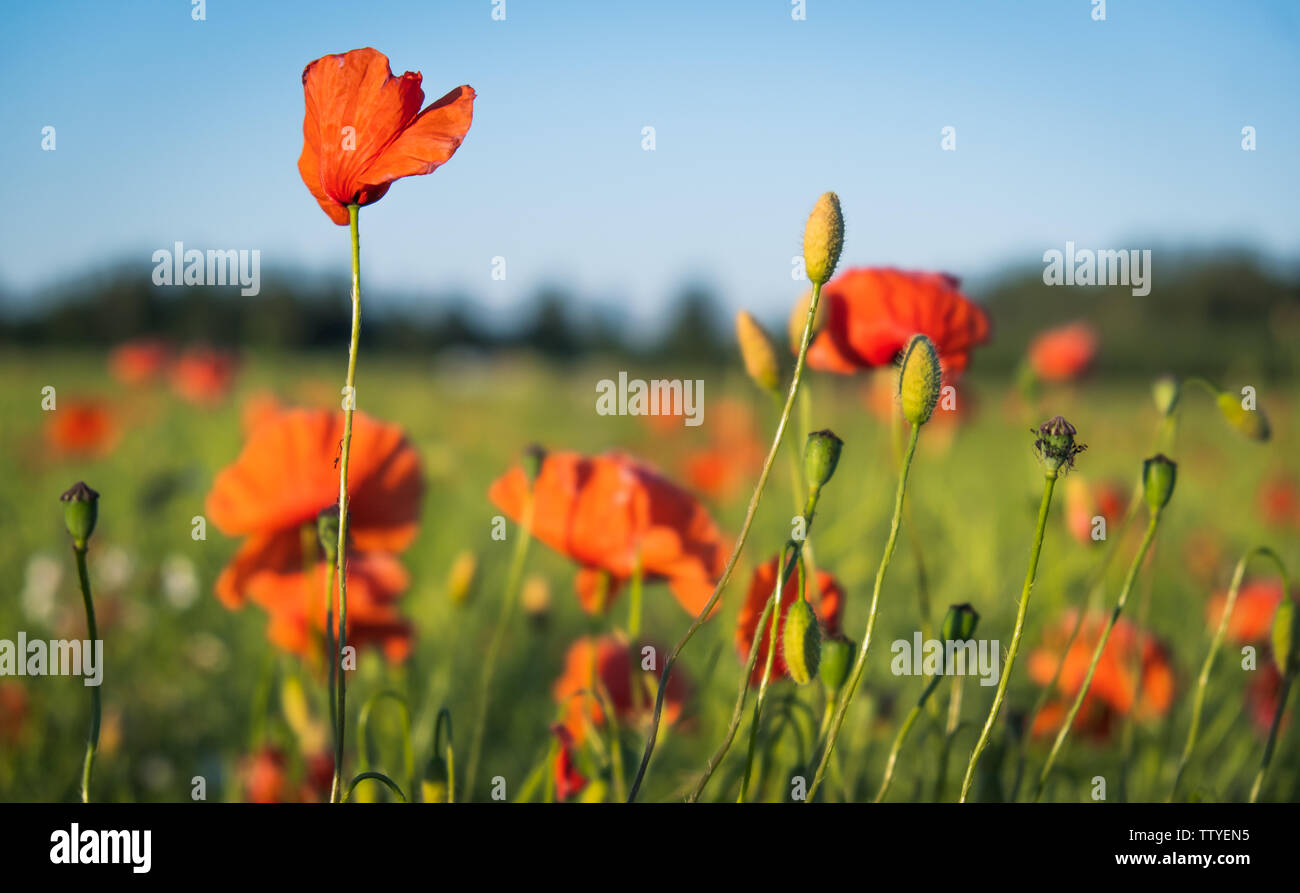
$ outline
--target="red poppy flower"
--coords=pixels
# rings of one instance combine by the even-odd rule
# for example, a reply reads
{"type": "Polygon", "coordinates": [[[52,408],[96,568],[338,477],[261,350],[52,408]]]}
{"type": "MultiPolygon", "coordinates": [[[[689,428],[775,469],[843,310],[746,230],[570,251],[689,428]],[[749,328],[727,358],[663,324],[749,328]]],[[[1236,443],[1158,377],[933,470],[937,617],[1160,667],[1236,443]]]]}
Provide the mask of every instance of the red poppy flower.
{"type": "MultiPolygon", "coordinates": [[[[1276,610],[1282,599],[1282,584],[1276,580],[1265,579],[1244,583],[1239,590],[1232,615],[1229,619],[1226,636],[1229,641],[1235,644],[1257,643],[1269,639],[1276,610]]],[[[1224,591],[1213,595],[1207,606],[1207,622],[1209,629],[1216,630],[1221,620],[1228,594],[1224,591]]]]}
{"type": "Polygon", "coordinates": [[[810,368],[844,374],[892,363],[913,334],[927,334],[937,348],[946,378],[958,376],[967,367],[971,350],[989,339],[990,326],[986,312],[960,293],[958,280],[945,274],[902,271],[890,268],[851,268],[824,285],[821,300],[827,306],[825,325],[811,343],[806,360],[810,368]]]}
{"type": "MultiPolygon", "coordinates": [[[[720,532],[707,511],[694,497],[638,461],[617,453],[588,457],[571,452],[548,453],[535,484],[532,535],[582,566],[577,579],[578,597],[588,612],[608,607],[619,586],[634,574],[639,563],[646,581],[666,580],[679,603],[691,614],[697,614],[708,600],[727,558],[720,532]]],[[[515,467],[492,483],[488,497],[508,516],[520,522],[529,496],[529,483],[522,468],[515,467]]]]}
{"type": "Polygon", "coordinates": [[[174,391],[185,400],[200,406],[212,406],[224,399],[231,389],[238,366],[237,358],[231,353],[206,347],[192,347],[183,352],[170,369],[170,379],[174,391]]]}
{"type": "MultiPolygon", "coordinates": [[[[554,700],[565,709],[564,725],[576,742],[583,741],[589,726],[598,728],[605,723],[605,711],[597,697],[596,682],[598,678],[619,725],[638,725],[652,714],[659,674],[642,668],[642,650],[648,643],[634,645],[608,634],[598,638],[582,637],[573,642],[566,654],[564,671],[552,688],[554,700]]],[[[679,669],[670,678],[665,697],[662,720],[671,726],[678,720],[689,693],[689,684],[679,669]]],[[[656,645],[649,645],[655,649],[656,668],[662,669],[658,662],[667,652],[656,645]]]]}
{"type": "Polygon", "coordinates": [[[1094,519],[1100,517],[1105,520],[1107,536],[1111,533],[1111,528],[1122,518],[1127,506],[1127,498],[1123,488],[1113,482],[1105,481],[1090,484],[1082,475],[1072,474],[1067,480],[1065,517],[1070,534],[1081,544],[1091,545],[1104,540],[1093,540],[1094,519]]]}
{"type": "MultiPolygon", "coordinates": [[[[1253,674],[1244,694],[1246,708],[1258,733],[1262,736],[1267,736],[1271,730],[1272,723],[1277,710],[1283,679],[1273,660],[1266,660],[1253,674]]],[[[1284,714],[1281,728],[1285,729],[1289,721],[1289,715],[1284,714]]]]}
{"type": "Polygon", "coordinates": [[[48,413],[45,430],[47,442],[58,452],[87,456],[106,455],[118,441],[119,429],[112,415],[104,404],[87,400],[67,400],[48,413]]]}
{"type": "MultiPolygon", "coordinates": [[[[761,614],[776,585],[779,558],[775,556],[756,569],[738,617],[735,642],[742,661],[747,660],[761,614]]],[[[833,635],[839,632],[845,596],[842,588],[832,575],[818,568],[815,587],[809,580],[808,598],[825,633],[833,635]]],[[[781,612],[777,635],[780,642],[788,612],[798,596],[798,573],[792,573],[782,593],[781,612]]],[[[759,645],[758,656],[749,682],[754,686],[760,685],[766,662],[769,643],[766,631],[759,645]]],[[[789,673],[779,649],[773,660],[772,680],[783,678],[789,673]]]]}
{"type": "Polygon", "coordinates": [[[421,73],[411,71],[394,78],[387,57],[372,47],[321,57],[304,68],[303,79],[306,109],[303,126],[304,144],[298,165],[302,179],[327,215],[338,225],[349,225],[348,204],[367,205],[381,199],[395,179],[430,173],[453,156],[471,125],[474,89],[461,85],[421,111],[424,96],[421,73]]]}
{"type": "Polygon", "coordinates": [[[170,358],[170,348],[164,341],[153,339],[138,339],[121,344],[112,350],[109,355],[108,363],[111,374],[120,382],[130,385],[142,384],[157,378],[165,369],[170,358]]]}
{"type": "Polygon", "coordinates": [[[708,446],[692,451],[685,459],[682,466],[683,475],[692,488],[715,500],[726,500],[735,495],[759,473],[765,454],[764,446],[755,435],[753,413],[746,405],[734,400],[722,400],[710,410],[712,420],[709,427],[713,436],[708,446]]]}
{"type": "Polygon", "coordinates": [[[1090,369],[1096,357],[1098,346],[1098,338],[1095,328],[1087,322],[1079,321],[1067,325],[1045,331],[1033,339],[1028,348],[1029,364],[1038,378],[1044,381],[1069,381],[1079,378],[1090,369]]]}
{"type": "Polygon", "coordinates": [[[1300,527],[1300,488],[1294,478],[1280,474],[1267,477],[1261,484],[1259,491],[1259,502],[1261,513],[1267,523],[1277,526],[1289,526],[1300,527]]]}
{"type": "MultiPolygon", "coordinates": [[[[1174,691],[1174,670],[1164,648],[1149,634],[1138,635],[1136,627],[1122,617],[1116,624],[1108,640],[1087,695],[1075,722],[1075,729],[1096,738],[1105,737],[1112,728],[1115,717],[1132,713],[1135,719],[1144,720],[1164,715],[1172,706],[1174,691]],[[1140,665],[1140,677],[1134,672],[1140,665]]],[[[1107,618],[1100,613],[1086,618],[1066,656],[1057,684],[1056,698],[1045,705],[1036,718],[1032,732],[1036,736],[1055,734],[1080,689],[1107,618]]],[[[1077,616],[1071,611],[1045,632],[1043,645],[1029,655],[1029,675],[1037,683],[1044,686],[1050,683],[1077,616]]]]}
{"type": "Polygon", "coordinates": [[[580,793],[589,780],[577,769],[575,757],[575,742],[569,731],[564,725],[556,724],[550,728],[559,742],[554,764],[554,774],[556,799],[563,802],[580,793]]]}
{"type": "MultiPolygon", "coordinates": [[[[216,583],[217,596],[232,610],[251,600],[270,613],[269,637],[279,646],[297,654],[312,653],[314,636],[324,633],[326,568],[316,540],[315,525],[318,512],[336,503],[338,487],[337,461],[342,435],[342,413],[323,410],[286,410],[258,424],[237,460],[219,473],[207,498],[207,515],[224,534],[247,537],[216,583]]],[[[410,628],[397,609],[396,600],[409,583],[406,571],[392,555],[407,548],[416,535],[422,486],[418,455],[399,427],[381,423],[359,412],[354,417],[349,477],[348,637],[356,645],[377,641],[391,660],[402,660],[410,650],[410,628]]]]}

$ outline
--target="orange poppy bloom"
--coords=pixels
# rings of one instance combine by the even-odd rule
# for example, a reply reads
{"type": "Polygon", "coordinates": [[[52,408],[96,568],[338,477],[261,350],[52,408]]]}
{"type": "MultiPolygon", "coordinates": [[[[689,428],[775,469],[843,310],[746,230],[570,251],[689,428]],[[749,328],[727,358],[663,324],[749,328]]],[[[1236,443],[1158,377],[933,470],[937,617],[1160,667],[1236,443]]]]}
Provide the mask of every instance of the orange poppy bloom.
{"type": "MultiPolygon", "coordinates": [[[[1236,603],[1226,631],[1227,640],[1235,644],[1255,643],[1269,639],[1275,613],[1282,599],[1282,584],[1276,580],[1267,579],[1243,583],[1238,592],[1236,603]]],[[[1207,623],[1210,630],[1218,629],[1227,600],[1227,591],[1214,594],[1207,606],[1207,623]]]]}
{"type": "MultiPolygon", "coordinates": [[[[1075,730],[1097,738],[1108,736],[1116,717],[1132,713],[1135,719],[1144,720],[1164,715],[1172,706],[1175,684],[1173,667],[1164,648],[1148,633],[1139,637],[1135,625],[1122,617],[1116,624],[1108,640],[1090,687],[1075,722],[1075,730]],[[1140,678],[1135,672],[1140,664],[1140,678]]],[[[1057,732],[1082,684],[1107,618],[1099,613],[1086,618],[1066,656],[1057,685],[1056,698],[1045,705],[1036,718],[1032,731],[1035,736],[1053,735],[1057,732]]],[[[1071,611],[1044,633],[1043,645],[1029,654],[1029,676],[1040,685],[1049,684],[1078,615],[1071,611]]]]}
{"type": "Polygon", "coordinates": [[[1294,478],[1279,474],[1268,477],[1261,483],[1258,496],[1261,513],[1268,524],[1278,526],[1291,526],[1300,527],[1300,488],[1294,478]]]}
{"type": "Polygon", "coordinates": [[[45,428],[46,439],[50,446],[59,452],[84,456],[99,456],[109,453],[118,441],[119,431],[113,416],[104,404],[87,400],[69,400],[48,413],[45,428]]]}
{"type": "Polygon", "coordinates": [[[1074,380],[1085,374],[1092,366],[1098,351],[1098,338],[1095,328],[1087,322],[1079,321],[1042,332],[1031,341],[1028,350],[1029,364],[1040,380],[1053,382],[1074,380]]]}
{"type": "Polygon", "coordinates": [[[238,364],[236,357],[231,353],[206,347],[194,347],[185,350],[171,367],[170,378],[173,389],[179,396],[191,403],[202,406],[210,406],[218,403],[226,397],[232,387],[238,364]]]}
{"type": "MultiPolygon", "coordinates": [[[[338,472],[335,465],[342,440],[343,414],[325,410],[285,410],[255,427],[236,461],[219,473],[207,498],[207,515],[224,534],[247,537],[215,584],[218,597],[233,610],[251,601],[270,613],[269,636],[276,645],[298,654],[312,653],[315,636],[324,632],[326,567],[316,539],[316,516],[337,502],[338,472]]],[[[417,453],[399,427],[378,422],[359,412],[354,418],[349,476],[348,637],[353,644],[379,643],[391,661],[403,659],[410,650],[410,628],[395,603],[410,581],[405,570],[393,555],[408,547],[416,535],[423,485],[417,453]]]]}
{"type": "MultiPolygon", "coordinates": [[[[548,453],[533,488],[534,507],[531,535],[580,564],[576,587],[581,604],[590,613],[609,606],[620,585],[632,577],[639,565],[646,581],[665,580],[679,603],[692,615],[700,611],[709,598],[727,557],[719,530],[705,508],[695,498],[642,463],[617,453],[588,457],[572,452],[548,453]]],[[[488,497],[509,517],[521,522],[529,496],[529,482],[522,468],[517,466],[491,484],[488,497]]]]}
{"type": "Polygon", "coordinates": [[[1105,481],[1090,484],[1084,476],[1076,473],[1067,478],[1066,489],[1066,509],[1065,516],[1068,528],[1072,536],[1083,545],[1091,545],[1104,540],[1093,540],[1094,518],[1100,517],[1105,520],[1107,537],[1113,533],[1112,526],[1121,519],[1127,507],[1128,500],[1123,488],[1113,482],[1105,481]]]}
{"type": "Polygon", "coordinates": [[[453,156],[471,125],[474,89],[461,85],[421,111],[424,96],[421,73],[411,71],[394,78],[387,57],[371,47],[322,57],[307,65],[302,76],[305,97],[304,144],[298,165],[302,179],[327,215],[338,225],[349,225],[348,204],[368,205],[382,198],[396,178],[430,173],[453,156]]]}
{"type": "Polygon", "coordinates": [[[958,376],[967,367],[972,349],[988,340],[991,327],[986,312],[961,294],[958,280],[945,274],[902,271],[890,268],[850,268],[823,286],[821,299],[827,306],[825,325],[810,345],[806,363],[810,368],[843,374],[892,363],[913,334],[926,334],[937,348],[946,378],[958,376]]]}
{"type": "Polygon", "coordinates": [[[725,500],[737,494],[745,484],[753,480],[761,468],[765,453],[764,446],[755,435],[753,413],[746,405],[734,400],[722,400],[710,410],[712,420],[710,427],[713,436],[709,445],[691,452],[685,459],[682,466],[683,475],[692,488],[715,500],[725,500]]]}
{"type": "MultiPolygon", "coordinates": [[[[642,648],[650,643],[632,644],[611,635],[598,637],[582,637],[573,642],[566,653],[564,671],[552,688],[553,698],[565,711],[564,726],[577,742],[583,742],[589,725],[598,728],[605,723],[605,711],[597,697],[596,682],[598,678],[619,725],[638,725],[653,713],[658,673],[642,669],[642,648]]],[[[671,676],[665,696],[662,718],[670,726],[678,720],[689,693],[689,684],[680,670],[671,676]]],[[[668,652],[654,644],[657,669],[662,669],[658,663],[668,652]]]]}
{"type": "Polygon", "coordinates": [[[282,408],[281,404],[274,394],[268,391],[260,391],[244,400],[240,412],[240,420],[242,433],[247,437],[265,420],[277,417],[282,408]]]}
{"type": "Polygon", "coordinates": [[[142,384],[157,378],[165,369],[170,358],[170,348],[165,342],[155,339],[138,339],[120,344],[110,352],[108,362],[110,373],[120,382],[130,385],[142,384]]]}
{"type": "Polygon", "coordinates": [[[577,767],[575,757],[575,741],[567,728],[559,723],[551,727],[552,733],[557,737],[558,745],[554,765],[555,796],[558,801],[564,802],[577,795],[586,787],[588,780],[577,767]]]}
{"type": "MultiPolygon", "coordinates": [[[[779,557],[775,556],[756,569],[738,617],[735,642],[742,661],[747,660],[761,614],[776,585],[779,557]]],[[[838,581],[828,572],[818,569],[815,586],[808,585],[808,597],[825,634],[832,635],[839,633],[845,595],[838,581]]],[[[781,610],[777,634],[780,642],[789,610],[798,596],[798,570],[790,576],[782,593],[781,610]]],[[[750,680],[752,686],[760,685],[766,662],[769,643],[766,631],[759,645],[758,656],[750,680]]],[[[783,678],[789,673],[779,649],[773,660],[772,680],[783,678]]]]}

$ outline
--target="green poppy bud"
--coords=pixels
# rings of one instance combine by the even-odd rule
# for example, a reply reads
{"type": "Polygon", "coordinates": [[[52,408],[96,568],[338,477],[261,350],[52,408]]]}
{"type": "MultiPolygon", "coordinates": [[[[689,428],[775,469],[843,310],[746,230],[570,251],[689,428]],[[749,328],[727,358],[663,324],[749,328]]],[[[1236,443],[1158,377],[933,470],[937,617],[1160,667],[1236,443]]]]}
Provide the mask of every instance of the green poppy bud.
{"type": "Polygon", "coordinates": [[[805,229],[803,247],[806,273],[810,281],[816,284],[823,284],[830,279],[839,260],[844,241],[844,223],[838,197],[834,192],[827,192],[820,197],[809,217],[805,229]]]}
{"type": "Polygon", "coordinates": [[[1261,409],[1246,409],[1236,395],[1228,392],[1220,392],[1216,401],[1222,415],[1233,428],[1251,439],[1262,442],[1269,440],[1271,431],[1267,417],[1261,409]]]}
{"type": "Polygon", "coordinates": [[[1050,475],[1058,475],[1073,467],[1074,457],[1086,449],[1086,444],[1077,443],[1075,439],[1077,432],[1073,425],[1059,415],[1041,424],[1034,432],[1037,436],[1033,446],[1050,475]]]}
{"type": "Polygon", "coordinates": [[[843,441],[828,428],[809,434],[806,444],[804,456],[805,472],[810,489],[818,490],[828,482],[834,474],[842,448],[843,441]]]}
{"type": "Polygon", "coordinates": [[[1297,652],[1297,640],[1300,636],[1297,629],[1297,612],[1295,603],[1290,593],[1286,593],[1278,607],[1274,618],[1271,635],[1273,658],[1280,673],[1285,677],[1300,670],[1300,656],[1297,652]]]}
{"type": "Polygon", "coordinates": [[[77,482],[74,486],[63,493],[60,498],[64,505],[65,524],[69,533],[72,537],[76,548],[84,550],[97,522],[99,493],[92,489],[83,482],[77,482]]]}
{"type": "Polygon", "coordinates": [[[337,552],[340,520],[339,515],[339,506],[335,504],[320,511],[317,516],[317,533],[319,542],[328,564],[334,564],[337,559],[337,552]]]}
{"type": "Polygon", "coordinates": [[[827,691],[833,694],[840,690],[847,678],[855,648],[855,643],[840,634],[821,641],[820,654],[819,673],[827,691]]]}
{"type": "Polygon", "coordinates": [[[1176,464],[1161,453],[1144,461],[1142,476],[1145,500],[1153,512],[1163,509],[1170,499],[1176,482],[1176,464]]]}
{"type": "Polygon", "coordinates": [[[903,351],[898,383],[898,393],[904,417],[914,426],[922,425],[929,420],[937,403],[942,385],[941,367],[934,345],[927,336],[917,334],[910,339],[903,351]]]}
{"type": "Polygon", "coordinates": [[[422,800],[426,803],[446,803],[449,799],[449,775],[446,762],[441,756],[435,755],[428,762],[421,784],[422,800]]]}
{"type": "Polygon", "coordinates": [[[942,637],[944,641],[950,641],[963,642],[972,638],[980,616],[969,603],[950,606],[942,624],[942,637]]]}
{"type": "Polygon", "coordinates": [[[821,640],[819,624],[815,612],[805,599],[801,598],[789,607],[785,621],[782,639],[783,655],[790,677],[799,685],[807,684],[818,673],[821,640]]]}

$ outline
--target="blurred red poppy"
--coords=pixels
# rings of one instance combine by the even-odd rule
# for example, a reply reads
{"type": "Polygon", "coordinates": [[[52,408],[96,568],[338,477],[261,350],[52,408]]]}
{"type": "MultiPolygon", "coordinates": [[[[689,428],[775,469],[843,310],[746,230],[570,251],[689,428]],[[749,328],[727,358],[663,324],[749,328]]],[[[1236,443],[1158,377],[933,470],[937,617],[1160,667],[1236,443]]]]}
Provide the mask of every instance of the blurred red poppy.
{"type": "MultiPolygon", "coordinates": [[[[1246,709],[1256,730],[1262,736],[1268,736],[1278,708],[1278,700],[1281,695],[1283,679],[1273,660],[1265,660],[1253,674],[1246,688],[1244,696],[1246,709]]],[[[1290,715],[1285,713],[1282,722],[1282,730],[1288,725],[1290,715]]]]}
{"type": "Polygon", "coordinates": [[[1283,474],[1274,474],[1265,479],[1261,484],[1259,490],[1259,505],[1261,513],[1266,522],[1272,525],[1282,527],[1300,527],[1300,487],[1293,477],[1283,474]]]}
{"type": "Polygon", "coordinates": [[[1067,479],[1065,520],[1071,534],[1080,544],[1089,545],[1104,542],[1106,538],[1093,539],[1094,528],[1108,537],[1113,533],[1113,526],[1124,515],[1128,500],[1124,490],[1121,486],[1111,481],[1089,482],[1083,475],[1073,474],[1067,479]],[[1105,531],[1093,520],[1099,517],[1105,520],[1105,531]]]}
{"type": "Polygon", "coordinates": [[[101,456],[109,453],[116,444],[119,436],[118,426],[112,414],[105,404],[97,401],[70,399],[63,402],[47,414],[45,429],[47,442],[58,452],[83,456],[101,456]]]}
{"type": "Polygon", "coordinates": [[[765,451],[755,432],[753,412],[746,405],[735,400],[723,399],[710,409],[711,422],[709,426],[711,437],[709,444],[688,454],[683,463],[683,474],[692,488],[715,500],[724,501],[738,494],[746,484],[752,484],[762,466],[765,451]]]}
{"type": "Polygon", "coordinates": [[[231,389],[238,366],[237,358],[229,352],[201,346],[187,349],[177,359],[170,369],[170,378],[173,389],[179,396],[191,403],[202,406],[212,406],[223,400],[231,389]]]}
{"type": "MultiPolygon", "coordinates": [[[[1136,626],[1122,617],[1116,624],[1108,640],[1090,687],[1075,722],[1075,730],[1095,738],[1102,738],[1109,734],[1117,717],[1130,714],[1140,721],[1164,715],[1172,706],[1175,684],[1173,667],[1164,648],[1149,634],[1138,635],[1136,626]]],[[[1035,736],[1056,734],[1082,684],[1108,616],[1097,613],[1086,618],[1065,658],[1053,697],[1037,715],[1032,731],[1035,736]]],[[[1043,644],[1029,655],[1029,675],[1039,686],[1050,683],[1078,615],[1071,611],[1044,632],[1043,644]]]]}
{"type": "Polygon", "coordinates": [[[986,312],[961,294],[958,279],[944,274],[905,271],[889,268],[851,268],[830,281],[822,289],[822,300],[827,306],[825,325],[811,343],[806,361],[810,368],[844,374],[892,363],[913,334],[926,334],[937,348],[946,379],[956,378],[968,366],[971,350],[989,340],[990,326],[986,312]]]}
{"type": "Polygon", "coordinates": [[[348,204],[367,205],[381,199],[395,179],[430,173],[453,156],[471,126],[474,89],[462,85],[421,110],[424,96],[421,73],[411,71],[394,78],[387,57],[371,47],[322,57],[307,65],[302,76],[305,100],[304,143],[298,166],[302,179],[327,215],[338,225],[349,225],[348,204]]]}
{"type": "MultiPolygon", "coordinates": [[[[747,660],[761,614],[776,585],[779,558],[775,556],[755,570],[738,618],[735,639],[736,646],[742,661],[747,660]]],[[[816,574],[816,586],[808,585],[808,601],[813,606],[825,635],[832,635],[839,632],[844,601],[844,590],[830,573],[819,569],[816,574]]],[[[781,612],[777,633],[779,642],[789,610],[798,596],[798,573],[792,573],[782,593],[781,612]]],[[[757,660],[749,682],[754,686],[760,685],[766,662],[769,643],[766,633],[760,642],[757,660]]],[[[771,680],[784,678],[788,672],[780,650],[774,656],[771,680]]]]}
{"type": "MultiPolygon", "coordinates": [[[[207,516],[224,534],[248,537],[217,580],[216,595],[232,610],[251,600],[272,615],[268,633],[274,643],[296,654],[312,653],[314,636],[324,632],[326,567],[317,540],[315,519],[321,510],[336,504],[338,485],[337,457],[342,436],[343,415],[327,410],[285,410],[263,421],[252,431],[238,459],[219,473],[207,498],[207,516]]],[[[351,644],[379,643],[390,660],[402,660],[410,651],[410,626],[397,609],[396,600],[410,582],[406,571],[393,555],[406,549],[416,536],[423,485],[418,454],[399,427],[378,422],[359,412],[354,418],[349,476],[348,637],[351,644]]]]}
{"type": "Polygon", "coordinates": [[[25,686],[15,680],[0,680],[0,741],[11,746],[16,744],[23,735],[29,710],[29,700],[25,686]]]}
{"type": "MultiPolygon", "coordinates": [[[[1258,643],[1269,639],[1275,614],[1283,596],[1281,583],[1271,578],[1243,583],[1238,592],[1232,615],[1229,619],[1226,636],[1229,642],[1236,644],[1258,643]]],[[[1216,630],[1221,620],[1227,597],[1227,591],[1221,591],[1213,596],[1207,605],[1206,619],[1209,630],[1216,630]]]]}
{"type": "MultiPolygon", "coordinates": [[[[605,723],[605,712],[599,699],[595,683],[598,679],[619,724],[625,726],[638,724],[647,719],[653,710],[659,673],[642,669],[642,648],[654,648],[655,668],[662,669],[658,662],[666,653],[661,647],[647,643],[633,645],[612,635],[598,637],[582,637],[573,642],[566,653],[564,671],[552,688],[553,698],[565,711],[564,725],[577,743],[584,740],[589,726],[599,728],[605,723]]],[[[669,726],[677,722],[689,693],[689,682],[680,670],[671,675],[665,696],[662,718],[669,726]]]]}
{"type": "MultiPolygon", "coordinates": [[[[679,603],[692,615],[700,611],[709,598],[727,557],[720,533],[706,509],[695,498],[648,467],[627,456],[612,453],[589,458],[569,451],[547,454],[533,488],[534,505],[531,535],[581,565],[576,585],[580,601],[588,613],[608,608],[619,587],[640,568],[647,581],[665,580],[679,603]]],[[[520,522],[529,496],[529,483],[522,468],[515,467],[491,484],[488,497],[508,516],[520,522]]]]}
{"type": "Polygon", "coordinates": [[[1035,374],[1043,381],[1057,382],[1074,380],[1088,372],[1095,360],[1098,347],[1098,338],[1095,328],[1087,322],[1079,321],[1042,332],[1031,341],[1028,350],[1028,361],[1035,374]]]}
{"type": "Polygon", "coordinates": [[[564,802],[577,795],[586,787],[588,780],[577,768],[575,757],[575,741],[567,728],[559,723],[551,727],[552,733],[557,737],[558,745],[554,765],[555,796],[558,801],[564,802]]]}
{"type": "Polygon", "coordinates": [[[137,339],[120,344],[110,352],[108,362],[111,374],[120,382],[130,385],[142,384],[158,378],[165,369],[170,359],[171,351],[166,342],[155,339],[137,339]]]}

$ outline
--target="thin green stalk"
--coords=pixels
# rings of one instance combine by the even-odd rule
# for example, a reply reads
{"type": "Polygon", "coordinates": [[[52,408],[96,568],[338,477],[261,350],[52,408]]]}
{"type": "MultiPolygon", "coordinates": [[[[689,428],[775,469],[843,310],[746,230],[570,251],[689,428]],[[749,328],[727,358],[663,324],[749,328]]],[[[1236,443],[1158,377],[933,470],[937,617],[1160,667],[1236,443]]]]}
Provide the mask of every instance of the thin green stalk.
{"type": "Polygon", "coordinates": [[[879,600],[885,576],[896,546],[902,520],[906,486],[921,427],[914,424],[901,464],[890,531],[875,579],[867,624],[860,650],[855,662],[849,684],[843,689],[812,784],[805,802],[811,802],[821,784],[845,718],[848,707],[856,693],[862,677],[878,614],[879,600]]]}
{"type": "Polygon", "coordinates": [[[957,676],[950,691],[949,707],[946,725],[942,742],[935,785],[934,800],[940,803],[944,798],[947,776],[947,768],[952,744],[960,725],[964,676],[957,676]]]}
{"type": "Polygon", "coordinates": [[[381,783],[396,795],[404,803],[408,802],[407,797],[399,786],[390,778],[382,773],[373,771],[366,771],[358,774],[351,781],[343,800],[350,800],[353,793],[357,787],[362,781],[371,780],[381,783]]]}
{"type": "Polygon", "coordinates": [[[665,661],[656,696],[655,706],[642,757],[629,791],[628,802],[635,802],[655,747],[668,683],[672,669],[682,651],[713,611],[730,579],[746,541],[778,450],[779,451],[792,408],[798,394],[821,292],[821,284],[814,284],[790,387],[774,436],[749,503],[738,538],[712,594],[665,661]]]}
{"type": "Polygon", "coordinates": [[[477,772],[490,704],[491,684],[502,643],[513,612],[531,538],[534,504],[531,486],[524,510],[508,574],[499,617],[488,648],[480,677],[479,697],[480,707],[473,730],[466,772],[464,793],[466,801],[472,801],[477,772]]]}
{"type": "Polygon", "coordinates": [[[888,758],[884,775],[879,789],[874,799],[875,804],[882,802],[892,782],[897,759],[903,744],[933,691],[936,689],[943,677],[935,674],[926,686],[918,700],[909,713],[899,730],[894,741],[888,758]]]}
{"type": "Polygon", "coordinates": [[[442,730],[445,719],[446,731],[446,742],[443,748],[444,759],[447,769],[447,803],[455,803],[455,770],[452,723],[450,710],[444,707],[439,711],[435,720],[434,741],[434,753],[438,753],[439,747],[442,743],[442,730]]]}
{"type": "MultiPolygon", "coordinates": [[[[1289,672],[1284,677],[1281,689],[1278,696],[1277,704],[1261,763],[1253,782],[1249,798],[1249,803],[1256,803],[1272,759],[1293,681],[1295,676],[1294,672],[1289,672]]],[[[1290,597],[1289,593],[1283,597],[1290,597]]]]}
{"type": "Polygon", "coordinates": [[[352,257],[352,307],[351,330],[344,405],[344,429],[340,455],[339,526],[337,549],[338,603],[338,651],[335,659],[338,663],[337,712],[335,763],[330,802],[338,802],[342,792],[342,767],[345,744],[346,712],[346,674],[342,665],[347,644],[347,597],[346,564],[348,517],[348,475],[353,417],[356,402],[355,393],[355,377],[361,318],[360,252],[358,222],[359,204],[349,204],[349,214],[352,257]]]}
{"type": "Polygon", "coordinates": [[[1054,470],[1045,474],[1043,493],[1039,510],[1029,564],[1021,594],[1012,639],[989,713],[969,760],[963,781],[959,802],[966,802],[974,779],[975,770],[982,752],[986,747],[1004,699],[1006,690],[1022,636],[1029,603],[1040,557],[1051,501],[1058,472],[1054,470]]]}
{"type": "MultiPolygon", "coordinates": [[[[82,803],[88,803],[93,765],[100,734],[102,709],[101,704],[101,685],[90,686],[91,692],[91,720],[86,741],[86,749],[82,770],[80,794],[82,803]]],[[[73,548],[80,586],[86,614],[88,635],[92,649],[98,638],[97,627],[86,562],[86,547],[74,545],[73,548]]]]}
{"type": "Polygon", "coordinates": [[[1040,796],[1062,746],[1068,736],[1089,689],[1109,637],[1122,611],[1144,559],[1152,543],[1163,511],[1154,510],[1143,538],[1127,574],[1115,606],[1096,646],[1087,673],[1058,733],[1039,776],[1035,793],[1035,800],[1040,796]]]}
{"type": "Polygon", "coordinates": [[[1242,556],[1234,571],[1220,619],[1199,675],[1187,739],[1175,775],[1174,782],[1166,802],[1172,802],[1197,742],[1209,678],[1215,661],[1226,634],[1248,563],[1256,555],[1269,558],[1276,564],[1282,579],[1284,592],[1290,593],[1289,577],[1282,561],[1272,549],[1267,547],[1256,547],[1242,556]]]}
{"type": "Polygon", "coordinates": [[[335,564],[331,562],[325,574],[326,627],[325,658],[328,665],[329,710],[331,735],[337,738],[338,726],[337,678],[339,663],[335,658],[336,651],[333,606],[334,597],[335,564]]]}
{"type": "Polygon", "coordinates": [[[401,715],[403,750],[403,763],[408,785],[414,791],[415,780],[413,748],[411,741],[411,725],[409,709],[404,699],[393,690],[383,690],[371,696],[363,706],[358,718],[358,741],[362,769],[368,769],[370,763],[369,754],[369,738],[368,731],[370,718],[377,703],[386,699],[392,701],[400,707],[401,715]]]}

